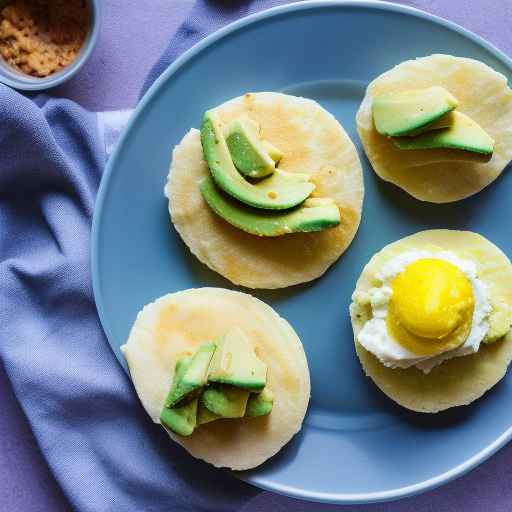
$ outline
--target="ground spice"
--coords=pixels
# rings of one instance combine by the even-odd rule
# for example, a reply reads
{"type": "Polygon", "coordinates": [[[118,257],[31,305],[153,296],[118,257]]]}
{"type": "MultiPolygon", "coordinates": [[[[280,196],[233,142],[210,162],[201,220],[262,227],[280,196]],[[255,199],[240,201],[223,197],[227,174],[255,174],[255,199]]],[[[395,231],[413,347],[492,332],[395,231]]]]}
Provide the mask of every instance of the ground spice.
{"type": "Polygon", "coordinates": [[[54,73],[69,65],[77,56],[89,31],[90,19],[89,9],[86,0],[14,0],[7,3],[0,11],[0,54],[9,65],[21,72],[36,77],[45,77],[54,73]]]}

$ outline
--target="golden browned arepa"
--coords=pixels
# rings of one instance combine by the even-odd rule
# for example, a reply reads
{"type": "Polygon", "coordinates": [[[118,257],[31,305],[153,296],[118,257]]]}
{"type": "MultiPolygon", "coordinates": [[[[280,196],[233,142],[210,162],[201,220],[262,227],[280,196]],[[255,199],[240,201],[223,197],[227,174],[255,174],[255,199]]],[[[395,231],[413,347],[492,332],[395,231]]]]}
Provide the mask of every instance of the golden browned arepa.
{"type": "Polygon", "coordinates": [[[292,327],[269,306],[248,294],[217,288],[199,288],[169,294],[144,307],[137,317],[126,344],[122,347],[136,391],[144,407],[155,423],[160,423],[160,414],[172,382],[176,362],[183,357],[194,353],[201,344],[221,336],[235,326],[241,328],[251,340],[258,355],[268,366],[267,383],[274,395],[273,411],[267,416],[232,419],[221,419],[202,425],[189,437],[181,437],[169,431],[169,435],[192,455],[219,467],[243,470],[257,466],[276,453],[300,430],[310,398],[310,380],[307,360],[300,340],[292,327]]]}
{"type": "Polygon", "coordinates": [[[192,253],[203,263],[235,284],[251,288],[281,288],[309,281],[319,277],[334,263],[347,248],[354,237],[360,222],[364,190],[361,164],[356,149],[345,131],[332,115],[312,100],[273,92],[250,93],[224,103],[215,109],[222,123],[226,124],[244,113],[260,124],[262,137],[281,150],[284,155],[279,164],[280,170],[310,174],[316,187],[312,197],[331,197],[340,209],[341,223],[336,227],[319,232],[290,234],[272,238],[259,237],[240,230],[220,218],[208,207],[199,190],[199,183],[210,172],[203,156],[199,130],[191,129],[173,152],[171,167],[165,192],[169,200],[169,211],[175,228],[192,253]]]}
{"type": "Polygon", "coordinates": [[[435,203],[445,203],[460,200],[477,193],[496,179],[512,159],[512,92],[507,83],[507,78],[482,62],[472,59],[438,54],[403,62],[381,75],[371,82],[356,117],[358,131],[367,156],[374,170],[383,180],[393,183],[419,200],[435,203]],[[490,161],[483,163],[479,157],[457,150],[445,149],[399,150],[391,139],[378,133],[372,120],[372,102],[375,97],[384,93],[426,88],[432,86],[442,86],[459,100],[458,110],[476,121],[495,141],[494,151],[490,161]],[[470,162],[462,159],[473,158],[470,162]]]}

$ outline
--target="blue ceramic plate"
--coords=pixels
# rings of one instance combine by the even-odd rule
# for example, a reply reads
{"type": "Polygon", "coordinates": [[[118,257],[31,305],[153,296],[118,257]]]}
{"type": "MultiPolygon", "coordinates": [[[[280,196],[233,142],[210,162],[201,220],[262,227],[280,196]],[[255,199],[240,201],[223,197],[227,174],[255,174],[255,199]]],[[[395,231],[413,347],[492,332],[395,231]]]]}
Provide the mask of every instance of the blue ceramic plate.
{"type": "Polygon", "coordinates": [[[119,350],[140,307],[165,293],[201,286],[234,287],[191,256],[169,221],[163,190],[172,149],[190,127],[198,127],[203,111],[247,91],[282,91],[315,99],[337,117],[357,145],[363,163],[366,192],[362,223],[353,244],[324,277],[310,284],[282,290],[254,293],[291,322],[305,345],[311,371],[312,395],[309,411],[300,434],[272,460],[241,476],[254,485],[295,497],[334,503],[372,502],[400,498],[430,489],[469,471],[506,443],[512,435],[512,378],[506,378],[482,399],[470,406],[431,416],[410,413],[393,404],[364,376],[355,354],[347,306],[357,278],[368,259],[386,244],[423,229],[444,227],[478,231],[512,255],[512,242],[508,226],[497,219],[512,218],[512,173],[507,173],[475,197],[452,205],[423,205],[395,187],[379,180],[370,168],[359,143],[354,118],[368,81],[404,60],[439,52],[478,59],[510,77],[512,62],[485,41],[455,25],[410,8],[379,2],[330,0],[287,5],[245,18],[204,39],[167,69],[142,100],[103,177],[94,219],[92,258],[95,297],[101,320],[111,345],[121,364],[126,367],[119,350]]]}

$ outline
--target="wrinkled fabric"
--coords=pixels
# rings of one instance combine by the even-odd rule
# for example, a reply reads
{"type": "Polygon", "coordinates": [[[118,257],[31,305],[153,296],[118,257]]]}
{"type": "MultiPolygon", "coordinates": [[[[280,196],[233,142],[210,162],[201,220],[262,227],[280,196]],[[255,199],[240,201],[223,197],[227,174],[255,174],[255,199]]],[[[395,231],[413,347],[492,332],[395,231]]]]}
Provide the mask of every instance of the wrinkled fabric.
{"type": "Polygon", "coordinates": [[[144,84],[142,92],[145,93],[149,87],[172,62],[185,51],[209,34],[235,20],[261,10],[288,3],[293,3],[293,1],[279,0],[197,0],[195,5],[188,17],[173,38],[161,57],[151,70],[144,84]]]}
{"type": "MultiPolygon", "coordinates": [[[[223,511],[238,510],[257,494],[256,490],[231,476],[189,456],[181,447],[169,441],[163,430],[151,422],[140,404],[126,375],[111,352],[100,325],[92,295],[89,258],[91,222],[95,198],[105,161],[105,147],[99,133],[96,114],[87,112],[71,101],[38,96],[32,100],[4,86],[0,85],[0,328],[0,356],[12,385],[50,468],[75,509],[85,512],[120,511],[223,511]]],[[[148,77],[147,86],[180,53],[211,30],[256,8],[262,8],[276,2],[215,2],[199,1],[187,21],[172,40],[168,50],[148,77]]]]}

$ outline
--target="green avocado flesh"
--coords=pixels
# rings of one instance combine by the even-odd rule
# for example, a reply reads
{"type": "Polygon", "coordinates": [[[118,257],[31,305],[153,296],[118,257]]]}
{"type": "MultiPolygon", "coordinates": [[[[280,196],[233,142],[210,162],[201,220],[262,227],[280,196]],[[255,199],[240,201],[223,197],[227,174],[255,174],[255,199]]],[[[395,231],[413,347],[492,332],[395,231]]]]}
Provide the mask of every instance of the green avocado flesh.
{"type": "Polygon", "coordinates": [[[309,198],[302,205],[287,211],[264,211],[241,204],[220,191],[210,177],[205,177],[200,185],[200,190],[204,199],[212,210],[223,219],[237,228],[253,235],[269,237],[274,237],[297,232],[309,232],[318,231],[337,226],[340,222],[340,215],[339,208],[332,200],[325,198],[324,202],[318,203],[318,198],[309,198]]]}
{"type": "MultiPolygon", "coordinates": [[[[253,391],[260,391],[265,387],[267,375],[267,365],[258,358],[248,337],[241,329],[234,327],[223,336],[216,341],[217,348],[211,362],[208,378],[208,382],[226,384],[253,391]]],[[[216,412],[209,408],[212,412],[216,412]]]]}
{"type": "Polygon", "coordinates": [[[196,398],[184,405],[172,408],[165,407],[163,408],[160,416],[160,420],[163,425],[177,434],[184,436],[188,436],[192,434],[196,426],[198,405],[198,398],[196,398]]]}
{"type": "Polygon", "coordinates": [[[444,128],[452,126],[454,122],[454,111],[450,111],[435,121],[423,127],[403,135],[405,136],[414,137],[428,131],[438,130],[444,128]]]}
{"type": "Polygon", "coordinates": [[[176,364],[175,375],[172,386],[165,403],[165,407],[170,408],[178,404],[186,398],[189,399],[193,397],[195,393],[199,393],[201,388],[206,384],[210,362],[216,348],[215,342],[207,342],[202,345],[192,357],[188,357],[181,360],[176,364]]]}
{"type": "Polygon", "coordinates": [[[249,391],[232,386],[227,386],[219,385],[206,388],[201,397],[202,404],[211,412],[223,418],[240,418],[244,416],[248,399],[250,394],[249,391]]]}
{"type": "Polygon", "coordinates": [[[160,420],[164,427],[179,435],[190,436],[196,427],[223,418],[239,418],[245,416],[258,416],[269,414],[272,409],[273,399],[271,391],[265,388],[267,379],[267,365],[258,358],[250,340],[240,328],[234,327],[214,342],[203,343],[194,355],[184,357],[176,362],[173,384],[160,415],[160,420]]]}
{"type": "Polygon", "coordinates": [[[430,125],[458,106],[458,100],[443,87],[435,86],[424,89],[417,89],[394,93],[388,93],[375,97],[372,104],[372,111],[375,128],[380,134],[388,136],[406,136],[430,125]]]}
{"type": "Polygon", "coordinates": [[[493,311],[491,315],[491,320],[489,324],[489,329],[484,339],[484,343],[492,343],[501,339],[512,329],[512,316],[507,307],[503,307],[503,305],[493,304],[493,311]]]}
{"type": "Polygon", "coordinates": [[[207,408],[203,404],[200,399],[197,412],[197,425],[207,424],[220,418],[221,416],[212,412],[207,408]]]}
{"type": "Polygon", "coordinates": [[[231,122],[228,127],[226,133],[226,142],[233,162],[236,168],[243,174],[251,178],[262,178],[271,174],[275,171],[275,163],[259,136],[258,131],[258,125],[247,116],[243,115],[231,122]]]}
{"type": "Polygon", "coordinates": [[[273,407],[273,394],[271,390],[266,387],[259,393],[252,393],[249,398],[246,408],[245,415],[252,417],[268,415],[271,411],[273,407]]]}
{"type": "Polygon", "coordinates": [[[450,127],[438,130],[426,132],[414,138],[406,137],[393,138],[393,141],[398,148],[404,150],[445,148],[462,150],[487,155],[491,155],[494,147],[494,140],[474,121],[465,114],[456,111],[452,113],[453,117],[453,123],[450,127]]]}
{"type": "Polygon", "coordinates": [[[214,111],[207,111],[204,116],[201,128],[201,140],[204,156],[216,184],[225,192],[243,203],[256,208],[274,210],[286,209],[291,208],[301,203],[311,194],[315,187],[310,181],[308,174],[288,173],[276,169],[271,175],[255,183],[251,183],[242,176],[233,163],[226,140],[222,132],[222,128],[217,116],[214,111]]]}

